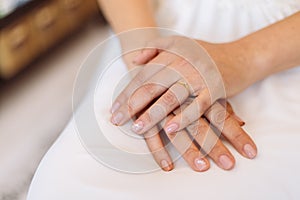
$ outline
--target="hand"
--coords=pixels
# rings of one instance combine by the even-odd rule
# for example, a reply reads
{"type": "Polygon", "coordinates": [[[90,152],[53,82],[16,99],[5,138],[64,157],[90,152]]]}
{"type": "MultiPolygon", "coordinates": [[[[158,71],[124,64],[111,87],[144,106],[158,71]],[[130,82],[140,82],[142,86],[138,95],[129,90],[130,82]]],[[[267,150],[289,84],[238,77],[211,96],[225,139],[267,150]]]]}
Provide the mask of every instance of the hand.
{"type": "MultiPolygon", "coordinates": [[[[206,152],[220,168],[227,170],[231,169],[234,165],[235,161],[233,156],[219,138],[210,127],[208,123],[210,121],[213,123],[216,119],[220,119],[220,115],[224,114],[224,109],[219,105],[223,105],[227,110],[223,134],[243,156],[250,158],[254,158],[257,150],[255,145],[251,139],[239,126],[244,124],[234,113],[230,105],[223,100],[219,100],[210,110],[211,111],[205,113],[206,117],[199,119],[200,125],[197,127],[195,123],[187,128],[187,130],[181,131],[179,135],[169,134],[167,135],[170,139],[172,143],[190,166],[196,171],[204,171],[209,169],[209,161],[206,159],[207,155],[200,152],[196,145],[192,143],[188,134],[191,134],[194,139],[202,146],[202,150],[206,152]],[[251,146],[247,145],[247,148],[244,148],[245,144],[251,144],[251,146]]],[[[172,160],[164,146],[164,144],[162,140],[159,126],[155,126],[150,130],[144,134],[146,142],[156,161],[163,170],[168,171],[172,170],[174,166],[172,160]]],[[[134,86],[130,83],[117,99],[120,102],[127,102],[130,95],[134,90],[134,86]]],[[[112,109],[115,117],[119,111],[120,106],[112,109]]],[[[220,124],[215,123],[221,130],[221,126],[222,122],[219,121],[220,124]]],[[[174,113],[178,114],[179,110],[178,108],[174,113]]],[[[126,59],[126,63],[130,63],[130,61],[126,59]]],[[[173,112],[169,117],[174,116],[173,112]]],[[[130,69],[133,65],[128,65],[130,69]]],[[[115,123],[113,118],[111,122],[115,123]]],[[[186,102],[184,106],[187,106],[186,102]]],[[[128,58],[127,56],[123,58],[128,58]]]]}
{"type": "Polygon", "coordinates": [[[147,63],[141,71],[131,82],[126,89],[122,92],[113,105],[112,110],[118,109],[119,112],[114,113],[112,118],[115,124],[122,125],[151,103],[151,106],[135,122],[133,129],[136,133],[143,134],[164,118],[187,99],[191,95],[196,97],[192,103],[178,115],[172,118],[168,124],[164,127],[165,131],[169,133],[182,130],[190,124],[200,118],[204,113],[216,100],[226,97],[226,93],[225,88],[228,88],[227,79],[225,79],[225,85],[223,85],[223,71],[219,69],[203,47],[202,47],[194,40],[179,36],[167,37],[169,38],[158,39],[148,45],[149,48],[144,49],[142,53],[135,59],[136,63],[141,64],[147,63]],[[152,104],[155,98],[159,99],[152,104]]]}
{"type": "MultiPolygon", "coordinates": [[[[248,135],[240,126],[244,124],[234,113],[230,105],[224,101],[218,101],[205,113],[205,117],[201,118],[186,129],[175,133],[166,134],[170,141],[193,170],[198,171],[205,171],[209,169],[210,165],[207,156],[211,158],[219,167],[225,170],[229,170],[233,168],[235,163],[235,159],[227,148],[220,139],[220,135],[214,132],[209,123],[210,121],[215,129],[222,130],[222,134],[237,150],[241,154],[246,157],[251,159],[256,156],[256,146],[248,135]],[[224,127],[221,126],[222,122],[218,121],[224,117],[220,117],[220,113],[226,114],[224,127]],[[200,146],[201,150],[193,143],[193,140],[200,146]],[[251,144],[251,146],[244,146],[244,144],[251,144]],[[226,111],[224,108],[226,105],[226,111]]],[[[167,151],[161,135],[166,133],[158,131],[157,125],[144,134],[145,139],[150,151],[152,152],[154,158],[164,171],[169,171],[173,169],[173,165],[172,160],[167,151]]],[[[167,118],[171,118],[175,114],[171,113],[167,118]]],[[[174,113],[178,114],[181,110],[177,109],[174,113]]],[[[185,103],[183,107],[187,106],[189,104],[185,103]]]]}

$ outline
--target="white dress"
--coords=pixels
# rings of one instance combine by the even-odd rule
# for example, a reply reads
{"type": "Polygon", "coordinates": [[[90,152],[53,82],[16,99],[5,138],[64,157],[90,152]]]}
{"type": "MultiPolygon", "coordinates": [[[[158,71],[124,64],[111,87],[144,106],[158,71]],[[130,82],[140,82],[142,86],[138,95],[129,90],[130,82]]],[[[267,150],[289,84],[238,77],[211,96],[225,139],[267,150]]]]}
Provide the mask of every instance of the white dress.
{"type": "MultiPolygon", "coordinates": [[[[300,199],[299,183],[300,155],[300,129],[298,125],[300,116],[300,95],[299,91],[300,81],[300,68],[295,68],[272,76],[254,85],[241,94],[230,100],[236,111],[246,122],[245,128],[250,134],[258,146],[259,153],[256,159],[248,160],[242,157],[231,148],[230,149],[236,159],[236,167],[231,171],[223,171],[211,162],[211,169],[204,173],[196,173],[187,166],[181,158],[176,162],[174,171],[166,173],[160,170],[150,173],[133,174],[121,172],[108,167],[97,160],[85,145],[83,139],[78,134],[78,122],[73,118],[41,162],[32,182],[27,200],[64,200],[68,199],[77,200],[87,199],[91,200],[106,199],[134,200],[147,199],[241,199],[245,200],[260,199],[300,199]]],[[[300,0],[183,0],[163,0],[155,2],[157,23],[162,27],[173,29],[188,36],[212,42],[227,42],[235,40],[269,25],[290,15],[300,10],[300,0]]],[[[95,102],[94,109],[98,125],[103,127],[105,137],[121,150],[146,152],[147,148],[142,140],[134,141],[118,134],[118,129],[108,122],[109,114],[108,109],[112,93],[109,86],[104,87],[100,85],[94,94],[95,102]]],[[[119,60],[103,75],[103,83],[115,85],[126,71],[124,64],[119,60]]],[[[91,64],[94,60],[99,67],[103,61],[116,51],[120,50],[116,39],[103,52],[99,62],[99,52],[89,57],[91,64]]],[[[85,128],[87,134],[93,130],[92,125],[82,111],[91,103],[85,98],[77,111],[81,125],[85,128]]],[[[114,151],[105,146],[101,146],[96,139],[93,144],[98,148],[104,148],[108,156],[115,157],[114,151]]],[[[131,167],[141,165],[140,161],[123,159],[124,163],[131,167]]],[[[154,163],[143,163],[148,166],[154,163]]]]}

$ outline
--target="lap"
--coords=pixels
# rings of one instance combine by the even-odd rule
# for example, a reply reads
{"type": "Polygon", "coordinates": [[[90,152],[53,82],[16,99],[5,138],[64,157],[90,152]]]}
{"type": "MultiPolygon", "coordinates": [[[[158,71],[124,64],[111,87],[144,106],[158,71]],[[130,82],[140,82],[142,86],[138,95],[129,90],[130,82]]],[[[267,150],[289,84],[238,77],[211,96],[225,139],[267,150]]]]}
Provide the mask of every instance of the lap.
{"type": "MultiPolygon", "coordinates": [[[[297,103],[300,99],[300,95],[296,94],[299,85],[300,69],[294,69],[271,77],[260,83],[255,85],[232,100],[234,107],[247,124],[245,128],[252,136],[258,145],[259,154],[255,160],[248,160],[243,158],[231,149],[237,160],[237,166],[231,171],[223,171],[213,164],[210,170],[204,173],[197,173],[193,171],[180,159],[175,163],[175,170],[167,173],[160,170],[156,172],[136,174],[121,172],[105,166],[91,155],[83,143],[82,139],[78,133],[78,124],[72,119],[60,137],[52,147],[42,161],[31,185],[28,200],[51,199],[108,199],[151,199],[155,198],[162,199],[175,199],[192,198],[200,196],[206,199],[276,199],[299,198],[300,194],[297,187],[297,183],[300,179],[297,170],[300,166],[299,157],[300,147],[297,143],[300,139],[299,129],[297,124],[300,116],[300,107],[297,103]]],[[[116,136],[117,143],[128,149],[132,149],[132,145],[116,136]]],[[[108,113],[101,113],[102,109],[94,109],[99,111],[97,119],[106,119],[108,113]]],[[[106,134],[113,134],[114,129],[108,129],[106,134]]],[[[84,106],[88,102],[85,100],[80,106],[84,106]]],[[[127,160],[133,164],[134,160],[127,160]]],[[[87,131],[90,125],[86,124],[87,131]]],[[[120,72],[118,76],[123,76],[120,72]]]]}

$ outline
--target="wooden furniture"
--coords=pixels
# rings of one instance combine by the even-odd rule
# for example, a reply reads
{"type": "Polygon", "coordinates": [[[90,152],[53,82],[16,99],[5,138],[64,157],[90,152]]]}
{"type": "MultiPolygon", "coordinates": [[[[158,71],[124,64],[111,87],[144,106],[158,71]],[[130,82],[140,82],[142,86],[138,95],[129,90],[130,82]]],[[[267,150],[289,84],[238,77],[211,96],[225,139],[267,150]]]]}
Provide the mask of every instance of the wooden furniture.
{"type": "Polygon", "coordinates": [[[29,64],[40,55],[48,50],[64,38],[69,35],[81,26],[87,20],[98,12],[98,8],[96,0],[36,0],[31,1],[8,16],[0,20],[0,78],[4,79],[8,79],[12,77],[29,64]]]}

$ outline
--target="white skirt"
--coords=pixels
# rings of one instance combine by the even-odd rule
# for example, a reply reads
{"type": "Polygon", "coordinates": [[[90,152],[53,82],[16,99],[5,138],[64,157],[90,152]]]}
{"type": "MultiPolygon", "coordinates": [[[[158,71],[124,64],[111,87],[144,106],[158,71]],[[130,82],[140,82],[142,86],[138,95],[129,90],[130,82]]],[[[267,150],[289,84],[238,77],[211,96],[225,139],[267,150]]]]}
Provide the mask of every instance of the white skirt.
{"type": "MultiPolygon", "coordinates": [[[[231,100],[236,111],[246,122],[245,128],[250,134],[258,146],[258,156],[253,160],[248,160],[242,157],[230,147],[231,151],[236,159],[236,167],[231,171],[223,171],[211,162],[211,169],[204,173],[197,173],[191,170],[182,159],[176,161],[174,171],[167,173],[160,170],[155,172],[135,175],[114,170],[98,162],[83,146],[82,141],[77,134],[78,127],[73,118],[60,137],[48,152],[42,161],[35,175],[31,185],[28,200],[64,200],[68,199],[77,200],[87,199],[91,200],[106,199],[134,200],[173,199],[244,199],[264,199],[300,199],[299,183],[300,175],[297,171],[300,167],[300,144],[300,129],[298,125],[300,117],[300,95],[299,91],[300,81],[300,70],[296,68],[269,77],[263,81],[254,85],[241,94],[231,100]]],[[[300,10],[300,1],[292,0],[197,0],[162,0],[155,3],[157,21],[160,26],[172,29],[188,36],[212,42],[227,42],[235,40],[280,20],[300,10]]],[[[119,148],[131,151],[138,149],[147,150],[145,143],[140,141],[135,144],[125,138],[116,136],[117,129],[109,124],[108,101],[112,94],[109,89],[98,90],[95,95],[96,102],[104,101],[95,105],[96,117],[106,128],[106,135],[110,141],[114,139],[119,148]]],[[[122,62],[118,61],[115,68],[111,68],[104,77],[105,81],[118,81],[127,70],[122,62]]],[[[116,40],[113,45],[103,51],[103,61],[110,54],[120,50],[116,40]]],[[[93,128],[89,126],[89,121],[82,114],[81,118],[87,132],[93,128]]],[[[85,99],[78,110],[84,109],[90,103],[85,99]]],[[[125,162],[135,165],[136,160],[125,160],[125,162]]],[[[97,65],[102,65],[100,61],[97,65]]],[[[94,141],[96,146],[98,141],[94,141]]]]}

